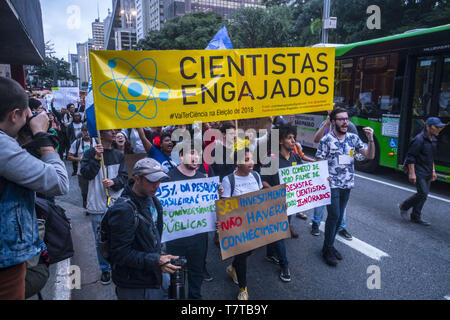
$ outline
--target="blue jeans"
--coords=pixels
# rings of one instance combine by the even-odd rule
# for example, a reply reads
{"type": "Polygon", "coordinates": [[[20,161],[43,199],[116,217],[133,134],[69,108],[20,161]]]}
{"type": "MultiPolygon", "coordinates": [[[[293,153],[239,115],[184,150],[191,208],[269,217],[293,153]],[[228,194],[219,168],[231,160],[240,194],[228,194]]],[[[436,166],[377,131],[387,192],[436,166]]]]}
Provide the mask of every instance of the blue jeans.
{"type": "MultiPolygon", "coordinates": [[[[312,222],[316,223],[319,227],[323,217],[324,213],[326,208],[326,206],[320,206],[322,207],[318,207],[314,208],[314,213],[312,218],[312,222]]],[[[345,208],[343,215],[342,223],[339,225],[338,232],[346,228],[346,210],[345,208]]]]}
{"type": "Polygon", "coordinates": [[[323,249],[327,249],[333,247],[334,243],[335,237],[338,231],[338,227],[341,225],[344,214],[345,209],[349,199],[351,189],[347,189],[331,188],[331,204],[327,206],[328,215],[325,226],[325,237],[324,242],[323,249]]]}
{"type": "Polygon", "coordinates": [[[163,273],[162,276],[162,287],[158,289],[144,289],[126,288],[116,287],[116,293],[118,300],[168,300],[168,288],[170,284],[170,275],[163,273]]]}
{"type": "Polygon", "coordinates": [[[269,256],[274,256],[279,259],[280,265],[282,268],[286,267],[287,269],[288,265],[288,261],[286,253],[285,241],[284,240],[286,239],[283,239],[278,241],[271,243],[266,246],[266,255],[269,256]]]}
{"type": "Polygon", "coordinates": [[[98,260],[100,268],[103,272],[111,272],[111,268],[109,263],[105,260],[101,254],[98,249],[97,241],[98,241],[97,229],[101,221],[102,217],[102,215],[98,214],[91,214],[91,218],[92,226],[95,238],[95,242],[98,260]]]}

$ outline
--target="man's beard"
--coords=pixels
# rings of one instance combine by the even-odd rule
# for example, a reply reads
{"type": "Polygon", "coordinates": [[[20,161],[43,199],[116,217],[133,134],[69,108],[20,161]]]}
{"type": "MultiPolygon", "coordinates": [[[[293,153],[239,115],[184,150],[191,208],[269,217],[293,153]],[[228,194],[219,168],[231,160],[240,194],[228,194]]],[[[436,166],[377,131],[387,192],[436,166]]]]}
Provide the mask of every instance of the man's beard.
{"type": "Polygon", "coordinates": [[[348,130],[348,126],[347,125],[347,130],[345,132],[341,130],[342,125],[341,127],[340,127],[336,125],[335,128],[336,132],[340,134],[346,134],[348,130]]]}

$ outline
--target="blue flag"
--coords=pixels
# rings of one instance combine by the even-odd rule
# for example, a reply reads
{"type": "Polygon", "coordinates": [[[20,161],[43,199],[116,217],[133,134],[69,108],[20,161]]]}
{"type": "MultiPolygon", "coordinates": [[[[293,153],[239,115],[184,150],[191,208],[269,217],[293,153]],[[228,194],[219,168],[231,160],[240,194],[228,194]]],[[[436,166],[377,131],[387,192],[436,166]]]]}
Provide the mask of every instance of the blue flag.
{"type": "Polygon", "coordinates": [[[93,94],[92,81],[90,77],[89,82],[89,88],[88,93],[85,100],[86,106],[86,115],[87,125],[90,137],[97,137],[97,131],[96,122],[95,111],[93,94]]]}
{"type": "Polygon", "coordinates": [[[206,48],[207,50],[228,49],[233,49],[233,46],[230,39],[225,25],[223,25],[221,29],[217,32],[213,39],[210,42],[206,48]]]}

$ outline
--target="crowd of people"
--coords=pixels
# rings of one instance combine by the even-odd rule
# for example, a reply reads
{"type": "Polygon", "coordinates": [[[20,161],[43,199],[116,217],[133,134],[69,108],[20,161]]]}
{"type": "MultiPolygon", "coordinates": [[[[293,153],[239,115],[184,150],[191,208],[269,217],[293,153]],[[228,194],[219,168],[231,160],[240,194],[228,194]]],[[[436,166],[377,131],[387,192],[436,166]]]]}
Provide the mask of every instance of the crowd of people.
{"type": "MultiPolygon", "coordinates": [[[[213,277],[207,272],[208,233],[202,233],[162,244],[162,208],[156,195],[160,183],[219,176],[221,182],[218,193],[221,198],[233,197],[280,185],[278,170],[272,174],[261,174],[269,164],[257,152],[262,144],[272,142],[264,156],[277,162],[277,169],[299,165],[306,162],[324,160],[328,162],[331,191],[331,205],[314,209],[311,233],[316,236],[325,210],[328,214],[325,225],[325,236],[322,251],[324,262],[335,267],[344,256],[333,246],[337,232],[351,242],[352,237],[345,227],[346,208],[354,182],[354,154],[359,153],[368,159],[373,159],[375,155],[373,129],[363,128],[367,143],[361,140],[345,109],[335,108],[321,125],[315,137],[318,147],[314,158],[307,157],[296,140],[297,130],[281,117],[272,118],[272,127],[264,134],[238,137],[234,121],[214,122],[200,125],[176,126],[99,131],[99,137],[90,137],[82,104],[77,107],[72,104],[58,110],[53,105],[50,111],[40,105],[40,101],[28,97],[23,89],[13,80],[0,77],[0,149],[0,176],[2,188],[0,195],[0,245],[0,299],[25,299],[26,262],[45,251],[45,245],[38,236],[34,207],[35,192],[51,200],[69,191],[69,179],[63,159],[73,163],[73,175],[77,175],[86,215],[90,216],[97,245],[100,241],[98,229],[105,224],[109,227],[109,255],[108,260],[97,246],[97,252],[101,275],[100,282],[106,285],[113,281],[118,299],[166,299],[170,275],[180,269],[174,260],[184,256],[187,260],[189,299],[202,299],[202,281],[212,281],[213,277]],[[128,174],[125,159],[127,154],[146,154],[133,166],[132,175],[128,174]],[[202,136],[211,128],[221,133],[206,139],[198,149],[195,137],[202,136]],[[175,129],[179,133],[186,132],[195,139],[174,138],[175,129]],[[274,149],[272,136],[275,131],[278,138],[274,149]],[[179,152],[173,152],[176,143],[180,145],[179,152]],[[35,152],[23,146],[33,145],[35,152]]],[[[435,176],[430,146],[442,125],[438,118],[429,121],[419,141],[414,140],[412,149],[407,158],[410,170],[410,180],[415,179],[419,195],[404,202],[400,207],[402,216],[407,216],[407,210],[413,207],[412,221],[427,225],[419,216],[430,185],[435,176]],[[420,152],[425,147],[426,155],[420,152]]],[[[252,251],[235,256],[224,272],[228,273],[239,288],[237,299],[246,301],[249,297],[247,286],[247,264],[252,251]]],[[[266,245],[266,260],[280,266],[279,279],[284,282],[292,281],[285,239],[266,245]]],[[[307,218],[303,212],[288,216],[289,222],[292,217],[307,218]]],[[[291,228],[292,238],[299,235],[291,228]]]]}

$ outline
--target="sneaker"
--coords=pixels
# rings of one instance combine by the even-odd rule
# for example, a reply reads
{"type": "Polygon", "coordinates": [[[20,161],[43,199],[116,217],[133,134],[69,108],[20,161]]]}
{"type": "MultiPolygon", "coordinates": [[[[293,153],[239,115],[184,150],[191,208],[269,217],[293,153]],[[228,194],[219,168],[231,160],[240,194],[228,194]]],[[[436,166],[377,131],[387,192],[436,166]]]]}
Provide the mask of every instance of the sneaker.
{"type": "Polygon", "coordinates": [[[347,240],[352,240],[352,235],[345,229],[343,229],[338,232],[340,236],[346,239],[347,240]]]}
{"type": "Polygon", "coordinates": [[[311,234],[315,236],[319,236],[320,234],[319,228],[318,224],[317,224],[313,222],[312,225],[311,230],[311,234]]]}
{"type": "Polygon", "coordinates": [[[337,266],[337,260],[332,250],[330,249],[326,249],[328,250],[323,250],[322,254],[325,261],[328,265],[335,267],[337,266]]]}
{"type": "Polygon", "coordinates": [[[280,279],[284,282],[289,282],[291,281],[291,277],[289,269],[286,267],[284,268],[282,268],[280,274],[280,279]]]}
{"type": "Polygon", "coordinates": [[[401,216],[404,220],[408,220],[409,216],[408,218],[408,210],[405,210],[401,209],[401,204],[398,204],[398,206],[400,213],[401,216]]]}
{"type": "Polygon", "coordinates": [[[239,300],[248,300],[248,294],[247,287],[243,288],[241,288],[237,298],[239,300]]]}
{"type": "Polygon", "coordinates": [[[100,281],[103,285],[107,285],[111,283],[111,272],[109,271],[103,271],[101,277],[100,281]]]}
{"type": "Polygon", "coordinates": [[[425,226],[429,226],[432,225],[428,222],[423,220],[419,217],[420,218],[411,218],[411,220],[414,224],[415,223],[425,226]]]}
{"type": "Polygon", "coordinates": [[[307,219],[307,215],[303,213],[299,212],[301,213],[297,213],[296,216],[298,218],[305,220],[307,219]]]}
{"type": "Polygon", "coordinates": [[[336,248],[332,247],[331,250],[334,255],[335,256],[337,260],[342,260],[343,258],[339,251],[336,248]]]}
{"type": "Polygon", "coordinates": [[[207,282],[211,282],[213,279],[213,278],[206,269],[206,267],[203,273],[203,280],[207,282]]]}
{"type": "Polygon", "coordinates": [[[269,262],[271,262],[277,265],[281,264],[280,263],[279,259],[274,256],[266,256],[265,259],[269,262]]]}
{"type": "Polygon", "coordinates": [[[226,271],[231,277],[233,281],[236,285],[240,285],[239,284],[235,268],[231,265],[229,265],[228,267],[227,265],[226,271]]]}

